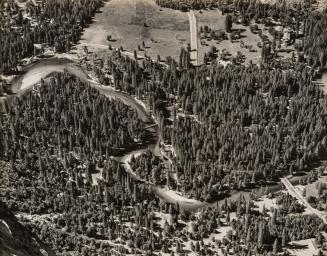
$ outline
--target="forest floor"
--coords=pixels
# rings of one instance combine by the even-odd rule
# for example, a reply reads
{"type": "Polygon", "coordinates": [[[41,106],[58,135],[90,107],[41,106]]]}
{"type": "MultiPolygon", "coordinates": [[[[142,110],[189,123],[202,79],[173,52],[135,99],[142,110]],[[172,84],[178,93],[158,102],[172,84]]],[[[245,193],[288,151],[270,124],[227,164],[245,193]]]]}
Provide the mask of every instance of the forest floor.
{"type": "Polygon", "coordinates": [[[263,196],[263,197],[255,201],[254,203],[258,210],[258,211],[262,213],[264,208],[269,210],[268,214],[272,215],[271,211],[269,211],[273,208],[278,208],[278,205],[276,204],[276,200],[275,198],[271,199],[266,196],[263,196]]]}
{"type": "Polygon", "coordinates": [[[85,31],[82,37],[81,43],[93,45],[109,45],[109,43],[115,48],[122,46],[127,50],[131,52],[138,49],[139,44],[144,52],[139,55],[146,54],[156,59],[158,54],[164,58],[168,56],[175,58],[179,57],[181,47],[186,47],[190,39],[189,22],[187,14],[182,12],[158,7],[153,0],[113,0],[106,3],[99,13],[95,16],[94,21],[85,31]],[[107,39],[108,34],[112,36],[112,40],[108,43],[107,39]],[[144,40],[145,48],[141,45],[144,40]]]}

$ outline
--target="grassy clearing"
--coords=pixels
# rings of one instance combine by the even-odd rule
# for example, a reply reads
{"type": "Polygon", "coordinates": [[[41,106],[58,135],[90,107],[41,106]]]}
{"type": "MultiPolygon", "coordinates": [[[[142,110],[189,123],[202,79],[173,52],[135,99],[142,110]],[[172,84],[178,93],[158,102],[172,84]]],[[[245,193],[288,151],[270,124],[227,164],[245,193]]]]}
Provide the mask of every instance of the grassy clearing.
{"type": "MultiPolygon", "coordinates": [[[[208,52],[213,45],[220,51],[224,49],[232,54],[232,56],[236,56],[238,51],[242,52],[245,56],[247,61],[251,59],[255,63],[259,63],[261,56],[260,50],[257,46],[257,42],[261,42],[259,36],[252,33],[249,28],[241,25],[233,24],[233,29],[245,29],[245,31],[241,34],[245,37],[242,38],[245,44],[252,45],[257,52],[251,52],[248,50],[241,47],[239,42],[232,43],[228,40],[221,41],[218,45],[215,40],[207,41],[209,40],[202,40],[207,44],[205,45],[199,44],[199,57],[200,63],[203,63],[204,54],[208,52]]],[[[196,15],[198,23],[198,28],[206,26],[214,30],[225,30],[225,15],[222,15],[221,11],[217,10],[207,10],[209,11],[196,12],[196,15]]]]}
{"type": "MultiPolygon", "coordinates": [[[[200,27],[208,26],[210,28],[214,31],[219,31],[217,30],[225,31],[225,19],[226,15],[222,15],[220,10],[215,9],[211,10],[196,11],[196,15],[198,23],[199,35],[199,40],[203,44],[199,43],[199,59],[200,63],[203,63],[204,54],[210,51],[211,47],[214,46],[221,51],[224,49],[231,54],[231,56],[235,57],[238,51],[244,55],[245,59],[245,63],[248,63],[251,59],[254,64],[259,64],[261,60],[261,48],[258,47],[258,43],[262,41],[258,34],[251,33],[250,26],[245,26],[241,24],[237,24],[233,23],[232,30],[241,30],[241,38],[233,41],[228,40],[224,40],[218,43],[213,39],[211,40],[201,39],[200,27]],[[248,49],[241,47],[241,39],[246,46],[252,46],[252,52],[248,49]]],[[[261,24],[258,24],[258,28],[262,30],[263,35],[266,35],[272,41],[272,36],[268,32],[268,28],[261,24]]],[[[278,55],[283,58],[291,57],[291,53],[285,53],[280,52],[278,55]]],[[[289,49],[291,50],[293,48],[284,46],[280,49],[284,50],[289,49]]],[[[253,20],[250,24],[254,24],[253,20]]]]}
{"type": "Polygon", "coordinates": [[[275,198],[271,199],[265,196],[264,197],[257,200],[254,203],[260,213],[263,213],[264,208],[269,211],[268,214],[271,215],[272,215],[272,213],[271,209],[274,208],[278,209],[278,205],[276,204],[276,200],[275,198]]]}
{"type": "Polygon", "coordinates": [[[145,52],[153,58],[157,58],[158,54],[163,57],[171,56],[175,58],[179,58],[180,48],[186,46],[190,39],[189,30],[189,22],[187,14],[178,11],[162,8],[156,5],[153,0],[113,0],[106,3],[101,12],[96,15],[93,23],[90,27],[86,29],[82,38],[81,43],[100,45],[108,45],[107,36],[112,35],[111,45],[116,48],[121,46],[128,51],[135,51],[140,44],[143,51],[138,53],[143,56],[145,52]],[[143,40],[145,44],[145,48],[142,47],[143,40]]]}

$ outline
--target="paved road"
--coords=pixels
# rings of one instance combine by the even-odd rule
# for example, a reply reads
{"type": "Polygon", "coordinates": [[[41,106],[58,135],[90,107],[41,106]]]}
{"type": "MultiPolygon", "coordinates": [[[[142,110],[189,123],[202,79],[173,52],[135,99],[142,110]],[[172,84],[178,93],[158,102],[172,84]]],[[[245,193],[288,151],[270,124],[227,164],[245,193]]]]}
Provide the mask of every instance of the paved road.
{"type": "Polygon", "coordinates": [[[197,38],[198,34],[197,23],[195,15],[193,10],[191,10],[188,14],[190,25],[191,44],[191,50],[192,48],[191,55],[191,62],[194,66],[198,66],[199,63],[198,58],[198,40],[197,38]]]}
{"type": "Polygon", "coordinates": [[[287,178],[282,178],[281,180],[290,193],[291,194],[295,196],[304,206],[308,208],[308,209],[311,213],[316,215],[320,218],[321,218],[324,223],[327,224],[326,217],[326,213],[323,212],[316,209],[312,207],[302,195],[290,182],[287,178]]]}

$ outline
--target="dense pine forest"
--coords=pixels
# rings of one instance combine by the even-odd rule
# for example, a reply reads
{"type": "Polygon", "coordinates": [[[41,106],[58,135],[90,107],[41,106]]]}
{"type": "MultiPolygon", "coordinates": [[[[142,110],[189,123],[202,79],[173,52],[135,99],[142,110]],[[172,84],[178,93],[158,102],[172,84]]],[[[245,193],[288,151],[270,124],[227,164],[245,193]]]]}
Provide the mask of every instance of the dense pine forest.
{"type": "Polygon", "coordinates": [[[13,186],[20,190],[19,185],[22,190],[23,195],[16,194],[17,209],[31,209],[37,206],[36,213],[46,211],[48,207],[43,200],[49,193],[60,194],[60,189],[52,191],[42,187],[47,191],[42,197],[36,199],[37,204],[29,206],[27,199],[34,201],[33,194],[38,190],[25,190],[26,182],[30,185],[31,177],[44,179],[50,175],[59,175],[55,179],[46,181],[55,183],[67,177],[77,180],[79,185],[84,183],[92,185],[92,174],[96,172],[98,168],[103,168],[103,156],[111,156],[123,151],[128,147],[136,145],[135,141],[143,139],[143,124],[138,118],[137,114],[118,100],[111,100],[94,89],[68,74],[57,74],[48,81],[43,81],[38,91],[31,91],[18,98],[7,115],[1,117],[0,156],[2,160],[9,162],[16,175],[16,179],[11,180],[14,184],[7,184],[7,189],[13,186]]]}
{"type": "Polygon", "coordinates": [[[79,1],[61,0],[48,0],[36,5],[31,1],[27,1],[25,11],[25,13],[20,9],[14,0],[8,1],[0,1],[0,73],[6,73],[14,71],[22,58],[34,56],[34,44],[42,44],[55,47],[55,51],[60,52],[69,51],[73,43],[78,41],[83,28],[90,22],[93,15],[103,4],[103,0],[83,0],[79,1]]]}
{"type": "Polygon", "coordinates": [[[153,155],[152,151],[148,151],[143,154],[137,157],[133,155],[131,159],[130,164],[132,171],[139,177],[143,179],[151,182],[156,185],[165,185],[167,182],[167,170],[165,170],[165,167],[163,163],[159,157],[153,155]]]}
{"type": "MultiPolygon", "coordinates": [[[[190,63],[190,49],[181,49],[179,61],[169,58],[157,62],[146,56],[139,60],[135,49],[134,58],[129,56],[121,49],[112,49],[108,41],[108,50],[98,56],[85,50],[85,59],[79,63],[102,84],[110,76],[112,88],[142,100],[154,124],[158,139],[158,149],[152,150],[150,146],[140,154],[131,156],[129,162],[122,160],[125,153],[146,145],[149,134],[137,113],[118,99],[109,98],[98,90],[67,72],[52,74],[32,89],[16,96],[6,112],[0,114],[0,170],[0,198],[28,229],[59,255],[190,255],[288,255],[286,248],[289,242],[314,238],[319,249],[323,247],[326,227],[322,219],[306,212],[306,207],[296,198],[286,192],[268,193],[268,185],[279,183],[281,177],[307,173],[327,158],[327,98],[315,81],[319,73],[326,68],[327,54],[327,13],[314,11],[313,1],[290,4],[280,0],[271,5],[252,0],[224,1],[156,1],[160,6],[181,10],[219,8],[226,16],[228,33],[232,33],[233,16],[241,16],[244,24],[251,20],[262,24],[271,18],[294,30],[294,56],[282,63],[274,58],[276,41],[280,40],[279,35],[272,31],[272,42],[263,43],[260,65],[233,63],[226,65],[218,63],[213,49],[203,65],[196,67],[190,63]],[[159,196],[157,189],[178,192],[179,197],[187,197],[189,204],[201,203],[201,209],[194,211],[159,196]],[[159,157],[156,150],[165,150],[165,145],[173,150],[159,157]],[[270,202],[271,208],[258,206],[263,198],[270,202]],[[240,197],[225,198],[234,193],[240,197]],[[226,233],[220,237],[221,230],[226,233]]],[[[14,1],[0,1],[0,73],[12,73],[22,58],[32,56],[35,44],[55,47],[56,52],[68,52],[79,39],[82,31],[103,4],[101,0],[55,1],[45,0],[38,4],[28,1],[24,13],[14,1]]],[[[313,208],[326,209],[326,195],[317,200],[309,199],[313,208]]],[[[301,184],[317,179],[312,170],[305,180],[300,180],[301,184]]],[[[320,185],[319,194],[323,194],[326,185],[320,185]]]]}
{"type": "Polygon", "coordinates": [[[172,0],[174,1],[168,0],[156,0],[156,3],[161,6],[163,7],[175,9],[183,11],[186,11],[190,9],[202,9],[216,7],[217,5],[217,1],[213,0],[172,0]]]}
{"type": "Polygon", "coordinates": [[[254,186],[260,182],[264,184],[277,181],[279,177],[297,172],[304,171],[314,163],[324,158],[327,149],[326,126],[327,101],[319,87],[313,81],[313,70],[300,63],[295,70],[271,69],[263,69],[255,65],[247,66],[236,66],[230,65],[225,68],[221,65],[204,66],[197,69],[182,70],[175,61],[171,62],[168,69],[161,68],[147,60],[141,65],[152,76],[152,81],[141,81],[139,63],[118,55],[109,59],[109,65],[118,60],[120,66],[138,66],[133,68],[115,69],[116,77],[123,70],[120,76],[140,77],[140,81],[134,82],[128,89],[131,94],[148,95],[148,103],[159,119],[163,140],[173,145],[177,153],[174,166],[183,189],[193,197],[203,200],[210,200],[222,194],[226,187],[238,189],[254,186]],[[176,108],[173,112],[173,125],[165,116],[165,107],[167,100],[181,108],[185,118],[178,114],[176,108]],[[177,98],[169,98],[173,94],[177,98]]]}
{"type": "Polygon", "coordinates": [[[327,102],[317,86],[310,81],[310,76],[305,68],[291,73],[284,73],[280,70],[262,71],[255,66],[245,68],[241,67],[230,66],[224,69],[221,67],[213,68],[207,73],[196,74],[194,80],[186,79],[174,88],[183,93],[181,97],[181,104],[186,113],[195,114],[204,125],[191,119],[178,119],[172,131],[172,140],[180,159],[177,171],[184,180],[187,176],[186,184],[190,184],[199,174],[202,178],[202,183],[197,184],[193,189],[208,184],[208,192],[211,188],[209,184],[232,184],[236,187],[241,188],[251,183],[255,184],[258,180],[273,181],[278,176],[288,174],[288,170],[297,171],[302,171],[311,163],[324,157],[326,150],[326,120],[327,102]],[[205,76],[210,76],[210,80],[206,80],[205,76]],[[194,173],[189,172],[194,169],[194,173]]]}

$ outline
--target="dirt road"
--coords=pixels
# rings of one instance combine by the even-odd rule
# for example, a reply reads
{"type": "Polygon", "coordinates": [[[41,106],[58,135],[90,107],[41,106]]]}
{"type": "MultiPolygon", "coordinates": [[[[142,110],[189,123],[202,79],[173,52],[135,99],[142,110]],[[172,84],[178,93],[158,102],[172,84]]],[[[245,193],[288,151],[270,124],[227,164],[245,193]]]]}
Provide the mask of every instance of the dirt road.
{"type": "Polygon", "coordinates": [[[193,10],[191,10],[188,14],[190,26],[191,45],[191,62],[194,66],[198,66],[199,63],[198,58],[198,37],[197,39],[198,34],[197,23],[195,15],[193,10]]]}
{"type": "Polygon", "coordinates": [[[324,223],[327,224],[326,218],[326,214],[312,207],[302,195],[290,182],[287,178],[282,178],[281,180],[291,195],[295,196],[304,206],[308,208],[308,209],[311,213],[316,215],[320,218],[321,218],[324,223]]]}

